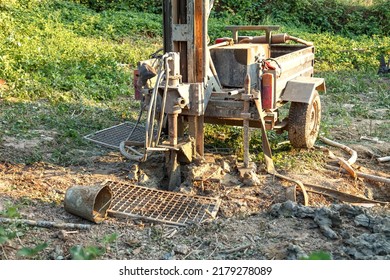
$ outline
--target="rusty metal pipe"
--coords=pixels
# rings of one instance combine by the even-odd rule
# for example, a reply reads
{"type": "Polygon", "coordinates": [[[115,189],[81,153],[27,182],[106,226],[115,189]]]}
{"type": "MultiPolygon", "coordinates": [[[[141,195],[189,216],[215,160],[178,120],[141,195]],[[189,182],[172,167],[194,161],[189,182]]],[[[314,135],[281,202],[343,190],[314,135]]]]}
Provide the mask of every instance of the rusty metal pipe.
{"type": "Polygon", "coordinates": [[[243,135],[244,155],[244,167],[247,168],[249,167],[249,156],[250,158],[249,147],[250,136],[249,133],[249,117],[248,119],[247,115],[249,112],[250,106],[249,101],[249,97],[251,89],[251,83],[249,74],[247,74],[245,78],[244,84],[245,90],[245,95],[244,106],[243,110],[246,115],[244,116],[243,125],[243,135]]]}
{"type": "Polygon", "coordinates": [[[307,46],[312,46],[314,45],[313,42],[306,41],[302,39],[292,36],[288,35],[288,39],[286,40],[291,40],[295,42],[303,44],[307,46]]]}
{"type": "MultiPolygon", "coordinates": [[[[271,44],[280,44],[285,43],[291,40],[295,42],[303,44],[307,46],[313,46],[313,42],[309,42],[304,40],[297,37],[291,36],[286,33],[281,33],[283,34],[276,34],[271,36],[271,44]]],[[[255,43],[264,44],[268,43],[266,37],[267,36],[256,36],[254,37],[247,37],[240,40],[239,43],[255,43]]]]}
{"type": "Polygon", "coordinates": [[[170,145],[175,146],[177,145],[178,141],[178,114],[168,114],[168,121],[169,133],[169,137],[170,145]]]}
{"type": "MultiPolygon", "coordinates": [[[[239,43],[257,43],[264,44],[268,43],[265,35],[263,36],[261,36],[247,37],[240,40],[239,43]]],[[[286,43],[287,41],[288,34],[286,33],[282,33],[284,34],[276,34],[271,36],[271,43],[274,44],[286,43]]]]}

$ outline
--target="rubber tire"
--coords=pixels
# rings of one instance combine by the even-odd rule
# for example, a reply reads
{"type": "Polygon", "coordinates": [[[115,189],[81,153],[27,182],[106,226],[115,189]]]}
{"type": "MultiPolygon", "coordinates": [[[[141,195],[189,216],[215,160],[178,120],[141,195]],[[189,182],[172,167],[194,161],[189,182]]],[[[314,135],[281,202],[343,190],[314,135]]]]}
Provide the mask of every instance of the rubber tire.
{"type": "Polygon", "coordinates": [[[318,136],[321,118],[321,106],[320,97],[317,91],[313,92],[313,97],[310,104],[304,103],[292,102],[289,110],[288,123],[288,135],[291,145],[296,148],[311,148],[313,147],[318,136]]]}

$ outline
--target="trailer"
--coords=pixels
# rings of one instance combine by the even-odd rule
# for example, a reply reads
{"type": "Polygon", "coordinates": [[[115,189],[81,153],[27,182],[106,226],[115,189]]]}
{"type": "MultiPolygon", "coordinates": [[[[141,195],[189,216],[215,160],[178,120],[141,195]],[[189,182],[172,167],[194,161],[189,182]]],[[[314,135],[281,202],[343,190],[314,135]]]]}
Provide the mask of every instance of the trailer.
{"type": "Polygon", "coordinates": [[[277,34],[278,26],[226,26],[232,35],[228,38],[217,38],[213,43],[209,43],[207,23],[213,1],[203,0],[163,0],[164,36],[164,48],[152,55],[150,59],[139,62],[134,76],[136,97],[140,100],[142,109],[146,113],[145,134],[144,141],[135,141],[130,137],[121,143],[120,148],[123,155],[132,160],[145,161],[152,152],[164,152],[166,156],[166,168],[169,179],[169,189],[174,189],[181,184],[180,165],[192,162],[197,157],[204,155],[204,123],[243,126],[244,158],[242,165],[243,170],[250,167],[249,152],[250,128],[259,128],[262,133],[263,150],[268,173],[275,172],[272,160],[272,154],[268,140],[266,130],[287,131],[292,146],[299,148],[312,148],[319,133],[321,114],[321,105],[319,92],[325,93],[325,79],[313,77],[314,69],[314,47],[312,43],[286,34],[277,34]],[[280,112],[283,106],[289,106],[288,116],[282,118],[280,112]],[[249,31],[257,34],[248,36],[249,31]],[[166,137],[161,137],[166,131],[166,137]]]}

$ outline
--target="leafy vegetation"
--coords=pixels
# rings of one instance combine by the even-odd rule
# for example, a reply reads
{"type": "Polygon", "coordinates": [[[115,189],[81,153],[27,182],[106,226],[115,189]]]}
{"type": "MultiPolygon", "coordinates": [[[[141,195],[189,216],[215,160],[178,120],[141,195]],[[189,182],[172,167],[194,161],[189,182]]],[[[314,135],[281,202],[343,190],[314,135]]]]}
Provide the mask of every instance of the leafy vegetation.
{"type": "MultiPolygon", "coordinates": [[[[106,250],[106,248],[99,247],[95,246],[87,246],[85,247],[78,245],[77,246],[73,246],[70,250],[71,255],[73,260],[93,260],[98,258],[105,254],[106,250]]],[[[114,233],[110,235],[104,236],[103,240],[103,244],[107,246],[111,245],[110,244],[115,242],[118,237],[118,234],[114,233]]]]}
{"type": "Polygon", "coordinates": [[[320,251],[318,252],[314,252],[310,254],[307,258],[302,258],[302,260],[332,260],[331,254],[327,253],[329,252],[320,251]]]}
{"type": "MultiPolygon", "coordinates": [[[[345,35],[373,35],[373,34],[390,36],[390,5],[388,1],[384,0],[300,0],[293,1],[287,0],[258,0],[254,1],[244,0],[216,0],[214,3],[214,9],[211,16],[219,19],[224,18],[231,18],[231,23],[238,24],[263,24],[269,22],[276,24],[293,26],[301,28],[304,27],[311,31],[320,32],[328,32],[341,33],[345,35]]],[[[162,14],[162,0],[141,1],[131,0],[74,0],[74,2],[83,4],[97,11],[101,11],[109,9],[125,10],[127,9],[151,13],[162,14]]]]}
{"type": "MultiPolygon", "coordinates": [[[[18,223],[18,220],[14,220],[16,221],[8,224],[4,227],[0,226],[0,247],[3,251],[3,255],[7,258],[4,247],[9,246],[8,244],[12,242],[15,239],[23,236],[27,229],[22,225],[18,223]]],[[[38,257],[41,252],[48,247],[48,243],[41,243],[33,247],[24,246],[20,249],[17,250],[16,254],[19,256],[29,258],[34,258],[38,257]]],[[[11,219],[15,219],[20,218],[20,214],[17,206],[13,205],[12,203],[8,203],[7,207],[2,211],[0,212],[0,216],[11,219]]],[[[10,248],[16,249],[11,246],[10,248]]]]}
{"type": "MultiPolygon", "coordinates": [[[[11,219],[15,219],[15,222],[9,223],[6,227],[0,226],[0,248],[2,249],[4,257],[7,257],[5,253],[4,246],[7,246],[16,251],[16,256],[31,259],[39,259],[40,255],[49,245],[48,243],[37,240],[37,244],[31,247],[23,246],[19,249],[8,245],[22,235],[28,230],[26,227],[19,223],[17,219],[21,217],[19,210],[19,207],[11,203],[8,203],[5,209],[0,212],[0,217],[2,216],[11,219]]],[[[70,248],[70,254],[72,259],[77,260],[91,260],[96,259],[104,255],[109,247],[115,243],[118,237],[118,233],[112,233],[103,237],[100,243],[104,245],[104,247],[92,245],[90,246],[83,246],[77,245],[70,248]]]]}
{"type": "Polygon", "coordinates": [[[39,254],[42,251],[48,247],[48,244],[46,243],[42,243],[37,245],[32,248],[26,247],[21,248],[23,249],[18,250],[17,255],[22,256],[29,258],[32,258],[39,254]]]}
{"type": "Polygon", "coordinates": [[[99,248],[95,246],[88,246],[84,248],[85,247],[79,246],[75,246],[70,249],[70,252],[73,260],[92,260],[97,258],[103,255],[105,251],[101,248],[99,248]]]}
{"type": "Polygon", "coordinates": [[[317,1],[303,0],[292,1],[286,0],[259,0],[255,1],[239,0],[218,0],[215,15],[217,17],[233,16],[236,23],[246,23],[257,24],[266,22],[270,22],[302,28],[303,27],[316,32],[328,32],[341,33],[345,35],[389,35],[389,21],[390,17],[389,8],[389,2],[385,0],[368,1],[356,0],[315,0],[317,1]]]}

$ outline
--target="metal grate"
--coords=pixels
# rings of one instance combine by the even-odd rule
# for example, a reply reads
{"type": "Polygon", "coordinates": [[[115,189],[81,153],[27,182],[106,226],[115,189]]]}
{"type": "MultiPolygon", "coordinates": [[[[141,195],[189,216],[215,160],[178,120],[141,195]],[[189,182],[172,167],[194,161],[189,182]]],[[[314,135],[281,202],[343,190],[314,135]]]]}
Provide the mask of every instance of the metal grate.
{"type": "Polygon", "coordinates": [[[220,205],[220,199],[198,196],[192,196],[184,194],[152,189],[119,182],[108,181],[104,184],[109,186],[113,193],[113,198],[108,213],[114,216],[122,216],[138,218],[170,224],[184,226],[191,223],[200,223],[211,218],[215,218],[220,205]]]}
{"type": "Polygon", "coordinates": [[[130,139],[127,139],[135,124],[136,123],[126,122],[121,124],[104,129],[88,135],[84,137],[84,138],[93,142],[110,148],[119,149],[119,144],[123,141],[129,140],[139,142],[145,142],[145,126],[138,125],[130,139]]]}

